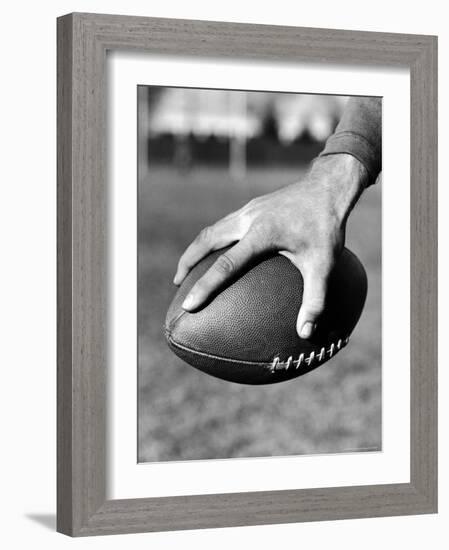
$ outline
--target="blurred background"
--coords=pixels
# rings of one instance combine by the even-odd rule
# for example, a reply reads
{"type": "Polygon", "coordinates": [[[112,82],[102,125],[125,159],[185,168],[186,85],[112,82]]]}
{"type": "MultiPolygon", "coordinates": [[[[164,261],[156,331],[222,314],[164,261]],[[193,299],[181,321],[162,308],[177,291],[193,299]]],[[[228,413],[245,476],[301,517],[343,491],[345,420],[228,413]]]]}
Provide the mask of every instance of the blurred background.
{"type": "Polygon", "coordinates": [[[331,361],[303,377],[270,386],[245,386],[215,379],[182,362],[167,348],[163,328],[166,311],[176,290],[172,282],[179,256],[201,229],[242,206],[253,197],[270,192],[301,178],[337,124],[348,98],[338,96],[171,88],[138,86],[138,462],[370,451],[381,450],[381,185],[374,185],[364,193],[348,221],[346,246],[357,254],[367,270],[369,286],[366,306],[348,346],[331,361]]]}

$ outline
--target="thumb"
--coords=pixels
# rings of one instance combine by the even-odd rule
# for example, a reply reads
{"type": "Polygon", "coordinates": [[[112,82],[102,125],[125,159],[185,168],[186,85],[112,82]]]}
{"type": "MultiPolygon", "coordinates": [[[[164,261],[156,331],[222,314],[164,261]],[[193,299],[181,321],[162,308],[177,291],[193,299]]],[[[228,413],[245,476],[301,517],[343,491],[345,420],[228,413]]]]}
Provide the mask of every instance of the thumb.
{"type": "Polygon", "coordinates": [[[317,320],[324,310],[327,286],[328,270],[326,269],[311,268],[303,272],[303,281],[304,285],[303,294],[303,299],[297,320],[297,331],[299,336],[303,339],[307,339],[311,337],[316,327],[317,320]]]}

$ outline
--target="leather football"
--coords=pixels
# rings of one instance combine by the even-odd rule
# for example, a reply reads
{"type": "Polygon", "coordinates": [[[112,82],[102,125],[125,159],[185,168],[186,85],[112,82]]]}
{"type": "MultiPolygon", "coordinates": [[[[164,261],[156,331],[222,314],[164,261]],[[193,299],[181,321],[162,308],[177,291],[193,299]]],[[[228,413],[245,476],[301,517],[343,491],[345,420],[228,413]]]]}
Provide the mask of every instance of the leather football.
{"type": "Polygon", "coordinates": [[[165,327],[166,339],[171,350],[184,361],[203,372],[228,381],[249,384],[269,384],[288,380],[305,374],[329,361],[346,346],[363,310],[367,292],[367,277],[363,266],[355,254],[345,248],[340,255],[329,277],[325,308],[317,323],[316,330],[310,339],[301,339],[296,332],[296,318],[302,302],[303,288],[303,279],[299,270],[284,256],[276,254],[262,257],[255,261],[210,299],[203,308],[191,313],[182,309],[181,304],[194,284],[226,249],[219,250],[206,257],[192,269],[178,290],[168,310],[165,327]]]}

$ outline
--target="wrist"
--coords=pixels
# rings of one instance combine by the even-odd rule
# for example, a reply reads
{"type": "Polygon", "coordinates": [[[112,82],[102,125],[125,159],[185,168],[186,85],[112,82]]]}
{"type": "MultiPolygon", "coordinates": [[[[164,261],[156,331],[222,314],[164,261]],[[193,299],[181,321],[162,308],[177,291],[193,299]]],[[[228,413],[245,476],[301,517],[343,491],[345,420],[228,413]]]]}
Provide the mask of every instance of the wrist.
{"type": "Polygon", "coordinates": [[[345,223],[347,218],[369,181],[369,175],[365,167],[357,158],[352,155],[344,153],[338,153],[319,157],[314,161],[310,171],[310,179],[313,184],[321,186],[329,201],[329,205],[337,219],[341,224],[345,223]]]}

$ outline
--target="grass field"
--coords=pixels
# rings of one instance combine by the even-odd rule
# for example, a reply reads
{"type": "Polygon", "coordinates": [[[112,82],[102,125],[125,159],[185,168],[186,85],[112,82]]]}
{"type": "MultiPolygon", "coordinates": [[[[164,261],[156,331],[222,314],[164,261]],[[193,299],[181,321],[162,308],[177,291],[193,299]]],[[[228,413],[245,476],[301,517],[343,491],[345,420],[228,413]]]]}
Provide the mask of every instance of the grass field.
{"type": "Polygon", "coordinates": [[[381,186],[367,190],[349,220],[346,245],[360,257],[367,271],[369,282],[368,297],[364,312],[348,346],[331,361],[303,377],[275,385],[254,387],[230,383],[213,378],[183,363],[168,348],[164,340],[163,327],[166,311],[175,291],[172,280],[179,256],[201,228],[244,204],[250,198],[268,192],[297,179],[301,171],[278,169],[251,170],[245,183],[236,184],[230,180],[227,170],[198,168],[184,175],[171,168],[154,168],[149,177],[139,185],[138,299],[139,319],[138,462],[323,453],[381,449],[381,186]]]}

